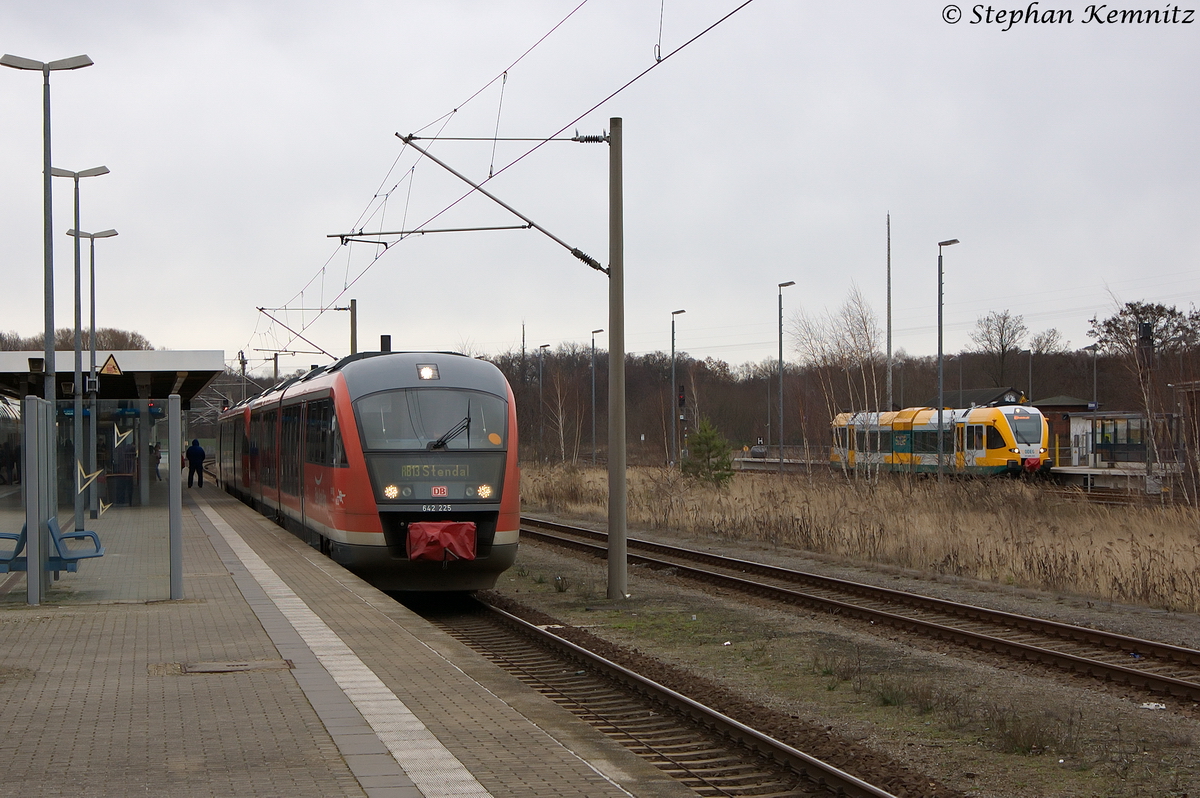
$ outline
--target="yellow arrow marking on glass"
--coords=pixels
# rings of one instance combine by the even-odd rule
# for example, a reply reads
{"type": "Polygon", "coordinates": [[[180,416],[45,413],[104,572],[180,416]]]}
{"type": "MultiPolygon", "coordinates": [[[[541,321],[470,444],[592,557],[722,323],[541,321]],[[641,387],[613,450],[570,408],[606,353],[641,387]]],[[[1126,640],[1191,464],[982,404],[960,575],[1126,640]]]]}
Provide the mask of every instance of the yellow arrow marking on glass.
{"type": "Polygon", "coordinates": [[[81,462],[77,460],[78,470],[78,478],[77,483],[81,483],[78,487],[77,493],[81,493],[89,487],[97,476],[103,472],[103,468],[91,474],[86,473],[81,462]]]}
{"type": "Polygon", "coordinates": [[[114,422],[114,432],[116,439],[114,447],[121,445],[128,436],[134,431],[132,427],[127,433],[122,434],[116,424],[114,422]]]}

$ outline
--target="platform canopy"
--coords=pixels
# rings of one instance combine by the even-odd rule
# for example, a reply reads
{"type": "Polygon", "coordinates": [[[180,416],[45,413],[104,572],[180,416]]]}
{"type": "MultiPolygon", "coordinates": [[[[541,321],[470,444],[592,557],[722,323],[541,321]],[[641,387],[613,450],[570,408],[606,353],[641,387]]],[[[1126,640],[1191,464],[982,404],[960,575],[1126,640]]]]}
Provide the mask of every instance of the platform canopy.
{"type": "MultiPolygon", "coordinates": [[[[220,350],[97,350],[96,361],[99,400],[131,400],[143,398],[138,386],[148,387],[148,398],[163,399],[178,393],[184,403],[189,402],[224,370],[224,352],[220,350]]],[[[0,351],[0,393],[18,398],[28,393],[42,395],[44,352],[0,351]]],[[[74,373],[74,351],[55,352],[57,399],[70,399],[74,373]]],[[[90,352],[84,352],[83,375],[86,381],[90,363],[90,352]]]]}

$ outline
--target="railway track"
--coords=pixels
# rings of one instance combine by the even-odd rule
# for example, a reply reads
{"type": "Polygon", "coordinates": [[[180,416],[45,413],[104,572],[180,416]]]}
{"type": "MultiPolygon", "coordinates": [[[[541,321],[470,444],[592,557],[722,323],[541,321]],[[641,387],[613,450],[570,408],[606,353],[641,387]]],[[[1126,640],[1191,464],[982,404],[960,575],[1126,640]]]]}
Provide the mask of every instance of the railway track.
{"type": "MultiPolygon", "coordinates": [[[[823,576],[630,538],[627,543],[629,562],[761,597],[785,604],[804,606],[889,626],[981,650],[1036,662],[1161,694],[1200,702],[1200,651],[1112,633],[823,576]]],[[[521,536],[605,558],[605,533],[523,517],[521,536]]]]}
{"type": "Polygon", "coordinates": [[[448,633],[688,787],[701,796],[759,796],[774,798],[808,798],[812,796],[854,796],[858,798],[890,798],[892,794],[766,735],[554,634],[555,625],[536,626],[481,601],[446,612],[443,605],[434,612],[413,608],[448,633]]]}

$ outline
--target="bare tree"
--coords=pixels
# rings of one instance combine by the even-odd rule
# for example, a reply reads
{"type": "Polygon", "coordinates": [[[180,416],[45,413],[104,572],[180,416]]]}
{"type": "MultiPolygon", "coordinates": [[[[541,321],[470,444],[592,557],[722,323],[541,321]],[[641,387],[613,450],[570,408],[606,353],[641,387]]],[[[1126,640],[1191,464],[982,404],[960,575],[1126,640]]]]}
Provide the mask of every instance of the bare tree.
{"type": "Polygon", "coordinates": [[[1070,351],[1069,346],[1070,342],[1064,339],[1061,332],[1056,328],[1050,328],[1032,337],[1030,344],[1030,348],[1035,354],[1040,355],[1062,354],[1070,351]]]}
{"type": "Polygon", "coordinates": [[[1004,387],[1006,383],[1006,368],[1009,356],[1019,351],[1028,330],[1021,315],[1013,315],[1007,309],[1001,312],[991,311],[977,320],[975,329],[970,335],[971,340],[979,347],[979,351],[988,356],[989,372],[997,387],[1004,387]]]}
{"type": "MultiPolygon", "coordinates": [[[[125,351],[130,350],[154,350],[153,345],[140,333],[112,328],[101,328],[96,331],[96,345],[98,349],[125,351]]],[[[44,334],[40,333],[25,338],[14,332],[0,333],[0,350],[9,351],[39,351],[43,349],[44,334]]],[[[65,327],[56,329],[54,335],[54,346],[57,351],[68,351],[74,349],[74,329],[65,327]]],[[[90,330],[84,329],[81,336],[82,348],[90,348],[90,330]]]]}

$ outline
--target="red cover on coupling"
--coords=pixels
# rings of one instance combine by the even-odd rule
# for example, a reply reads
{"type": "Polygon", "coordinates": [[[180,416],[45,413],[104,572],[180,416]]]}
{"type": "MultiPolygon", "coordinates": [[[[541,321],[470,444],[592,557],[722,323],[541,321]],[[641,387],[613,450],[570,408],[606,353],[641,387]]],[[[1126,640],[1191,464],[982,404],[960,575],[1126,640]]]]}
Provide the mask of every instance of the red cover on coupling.
{"type": "Polygon", "coordinates": [[[445,562],[452,560],[474,560],[476,556],[476,524],[471,522],[440,521],[442,522],[419,522],[408,524],[407,551],[410,560],[431,560],[445,562]]]}
{"type": "Polygon", "coordinates": [[[1041,464],[1040,458],[1033,457],[1035,458],[1026,458],[1024,461],[1024,467],[1027,471],[1032,472],[1036,471],[1040,468],[1041,464]]]}

